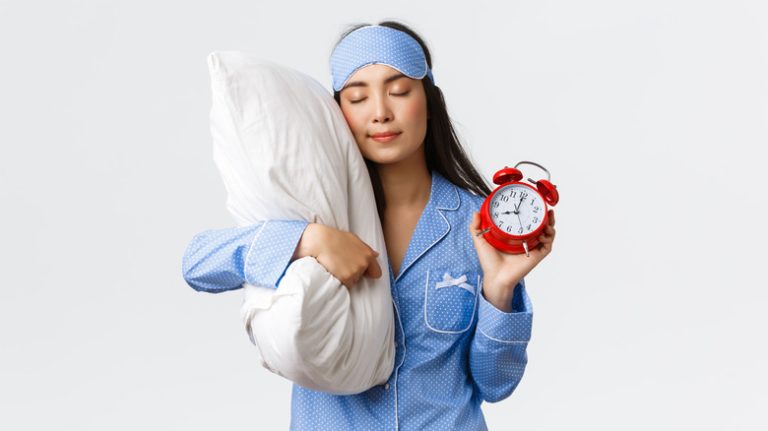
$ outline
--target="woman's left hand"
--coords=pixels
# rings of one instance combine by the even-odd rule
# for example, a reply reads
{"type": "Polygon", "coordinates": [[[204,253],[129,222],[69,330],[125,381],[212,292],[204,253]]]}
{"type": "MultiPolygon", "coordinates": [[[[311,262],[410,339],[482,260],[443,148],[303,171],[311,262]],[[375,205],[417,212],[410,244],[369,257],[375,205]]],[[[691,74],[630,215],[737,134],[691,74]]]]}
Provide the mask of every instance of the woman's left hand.
{"type": "Polygon", "coordinates": [[[475,212],[469,226],[469,230],[474,243],[483,272],[483,294],[486,300],[502,311],[508,312],[512,311],[511,302],[514,293],[514,289],[521,279],[526,275],[551,252],[556,232],[554,227],[555,223],[554,211],[550,209],[548,214],[549,222],[539,239],[540,243],[533,249],[529,251],[530,258],[524,254],[509,254],[498,250],[487,242],[483,236],[476,236],[481,229],[481,221],[479,212],[475,212]]]}

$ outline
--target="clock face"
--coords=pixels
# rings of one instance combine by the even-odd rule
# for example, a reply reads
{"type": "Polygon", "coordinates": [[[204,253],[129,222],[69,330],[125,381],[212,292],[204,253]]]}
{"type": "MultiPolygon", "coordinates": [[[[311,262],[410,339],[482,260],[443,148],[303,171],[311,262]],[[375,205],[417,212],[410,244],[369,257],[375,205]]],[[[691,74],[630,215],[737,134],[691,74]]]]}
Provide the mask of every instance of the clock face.
{"type": "Polygon", "coordinates": [[[526,235],[534,231],[543,223],[545,207],[544,203],[540,195],[524,185],[511,184],[498,189],[489,204],[489,208],[492,221],[502,232],[512,235],[521,236],[526,235]]]}

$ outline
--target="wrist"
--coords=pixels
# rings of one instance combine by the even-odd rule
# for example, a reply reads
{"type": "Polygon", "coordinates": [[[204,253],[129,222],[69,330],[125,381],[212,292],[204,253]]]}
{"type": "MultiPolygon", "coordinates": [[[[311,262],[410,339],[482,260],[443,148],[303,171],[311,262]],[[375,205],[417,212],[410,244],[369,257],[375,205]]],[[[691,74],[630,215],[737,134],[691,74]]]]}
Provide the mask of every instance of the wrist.
{"type": "Polygon", "coordinates": [[[507,313],[512,312],[512,301],[517,283],[510,286],[497,286],[487,289],[483,288],[483,294],[487,302],[488,302],[499,310],[507,313]]]}
{"type": "Polygon", "coordinates": [[[321,242],[319,238],[321,234],[322,226],[321,224],[313,223],[309,223],[306,227],[298,243],[293,256],[291,260],[294,260],[309,256],[317,257],[318,253],[318,244],[321,242]]]}

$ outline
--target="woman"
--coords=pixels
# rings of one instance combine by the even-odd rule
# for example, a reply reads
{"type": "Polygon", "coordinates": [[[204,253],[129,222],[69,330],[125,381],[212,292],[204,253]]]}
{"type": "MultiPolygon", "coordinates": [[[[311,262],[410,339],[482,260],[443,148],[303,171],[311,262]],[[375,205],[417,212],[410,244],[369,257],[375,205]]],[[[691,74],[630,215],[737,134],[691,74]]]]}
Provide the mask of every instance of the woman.
{"type": "MultiPolygon", "coordinates": [[[[330,57],[334,94],[368,167],[384,232],[396,320],[396,364],[388,382],[357,395],[336,396],[293,385],[291,429],[413,429],[466,430],[487,429],[480,406],[483,401],[495,402],[508,397],[521,380],[527,361],[526,346],[530,337],[532,312],[523,277],[550,253],[555,235],[553,212],[539,246],[527,256],[501,253],[476,234],[480,229],[479,207],[490,190],[464,153],[453,130],[440,89],[434,85],[429,50],[411,29],[393,21],[357,27],[343,35],[330,57]]],[[[196,290],[221,291],[238,288],[246,278],[276,287],[287,265],[297,258],[312,256],[351,289],[362,275],[380,277],[375,258],[376,252],[352,234],[318,224],[295,221],[274,221],[256,226],[209,231],[196,237],[185,255],[185,279],[196,290]],[[256,248],[252,256],[266,256],[259,262],[243,262],[243,251],[256,248]]]]}

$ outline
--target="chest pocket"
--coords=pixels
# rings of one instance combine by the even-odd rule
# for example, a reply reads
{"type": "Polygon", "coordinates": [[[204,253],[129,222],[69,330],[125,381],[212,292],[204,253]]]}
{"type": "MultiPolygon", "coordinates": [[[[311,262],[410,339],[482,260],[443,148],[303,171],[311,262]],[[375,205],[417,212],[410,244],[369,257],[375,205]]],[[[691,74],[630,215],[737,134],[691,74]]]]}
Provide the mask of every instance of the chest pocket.
{"type": "Polygon", "coordinates": [[[432,269],[427,271],[425,278],[425,300],[424,315],[426,326],[433,331],[444,333],[462,333],[470,328],[474,319],[480,288],[480,274],[474,271],[464,271],[432,269]]]}

